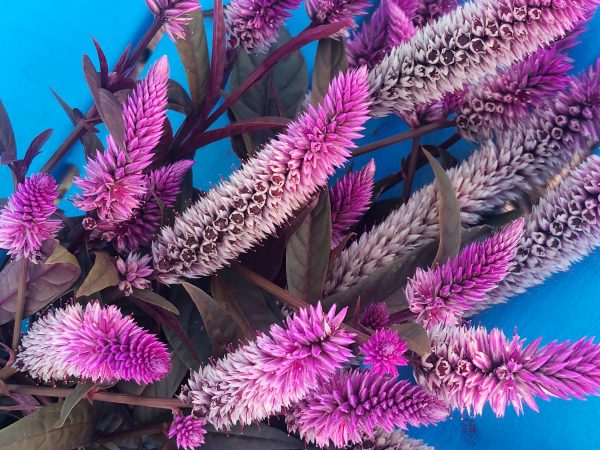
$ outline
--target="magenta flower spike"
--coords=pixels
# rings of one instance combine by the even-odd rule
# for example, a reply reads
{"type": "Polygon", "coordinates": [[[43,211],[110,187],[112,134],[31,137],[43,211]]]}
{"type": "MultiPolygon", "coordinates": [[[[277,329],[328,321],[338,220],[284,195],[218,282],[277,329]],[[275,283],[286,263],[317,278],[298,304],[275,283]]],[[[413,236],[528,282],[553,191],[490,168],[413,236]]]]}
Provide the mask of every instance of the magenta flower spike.
{"type": "Polygon", "coordinates": [[[193,165],[193,160],[182,160],[173,164],[151,171],[147,178],[148,184],[148,189],[140,205],[134,212],[134,216],[129,220],[116,223],[108,221],[99,221],[94,227],[91,236],[95,238],[100,238],[108,242],[113,242],[118,251],[137,251],[140,247],[148,245],[155,236],[163,221],[164,210],[174,207],[176,196],[180,193],[180,186],[184,175],[193,165]]]}
{"type": "MultiPolygon", "coordinates": [[[[414,19],[415,25],[421,27],[434,21],[457,8],[458,4],[458,0],[417,0],[414,15],[414,19]]],[[[414,0],[408,0],[412,2],[414,0]]]]}
{"type": "Polygon", "coordinates": [[[186,26],[191,19],[188,15],[201,7],[197,0],[146,0],[146,4],[150,10],[156,17],[160,17],[164,22],[164,29],[173,41],[186,38],[187,32],[186,26]]]}
{"type": "Polygon", "coordinates": [[[138,383],[150,383],[164,378],[170,370],[170,359],[166,346],[153,335],[136,325],[131,317],[123,316],[119,308],[115,306],[101,307],[98,302],[91,302],[84,307],[80,304],[75,304],[52,311],[35,322],[28,333],[23,337],[22,345],[17,358],[18,366],[33,377],[48,382],[57,380],[86,379],[96,382],[134,381],[138,383]]]}
{"type": "Polygon", "coordinates": [[[497,75],[489,78],[469,89],[458,112],[457,123],[462,136],[471,140],[480,140],[493,134],[516,126],[530,114],[534,107],[538,106],[545,100],[550,98],[557,92],[564,91],[568,85],[569,79],[567,74],[572,67],[571,60],[555,47],[548,49],[541,49],[526,60],[513,66],[497,75]]]}
{"type": "Polygon", "coordinates": [[[206,431],[204,428],[206,421],[205,420],[196,418],[191,415],[189,416],[176,415],[168,430],[167,435],[169,439],[175,438],[178,449],[193,450],[204,444],[206,431]]]}
{"type": "Polygon", "coordinates": [[[516,254],[518,244],[523,232],[524,219],[519,219],[496,234],[482,242],[477,242],[468,246],[456,257],[433,269],[424,270],[418,267],[414,276],[408,280],[405,293],[411,311],[417,315],[417,320],[429,329],[439,324],[452,325],[459,323],[463,314],[479,302],[486,300],[486,293],[494,289],[509,273],[509,268],[516,254]]]}
{"type": "MultiPolygon", "coordinates": [[[[313,23],[320,24],[328,24],[350,19],[353,20],[355,16],[364,15],[367,9],[370,5],[368,0],[305,0],[306,10],[313,23]]],[[[343,37],[347,32],[342,31],[336,34],[343,37]]]]}
{"type": "Polygon", "coordinates": [[[354,446],[348,447],[348,450],[435,450],[433,447],[426,445],[423,441],[411,438],[402,431],[398,430],[391,432],[386,432],[379,430],[372,436],[368,437],[362,442],[354,446]]]}
{"type": "Polygon", "coordinates": [[[125,260],[119,257],[116,262],[116,266],[120,276],[121,280],[118,286],[120,290],[124,292],[127,297],[132,294],[134,288],[141,289],[146,289],[151,286],[151,282],[146,278],[153,273],[151,266],[151,259],[150,255],[142,255],[130,253],[125,260]]]}
{"type": "Polygon", "coordinates": [[[163,228],[158,238],[153,244],[153,260],[162,282],[176,282],[179,277],[197,277],[212,274],[273,233],[310,199],[319,188],[325,184],[336,168],[344,164],[354,146],[352,140],[360,136],[359,132],[368,117],[369,97],[365,69],[358,69],[341,75],[333,80],[321,106],[311,107],[288,127],[287,131],[271,141],[227,181],[211,191],[176,218],[173,226],[163,228]]]}
{"type": "Polygon", "coordinates": [[[404,355],[408,349],[407,344],[399,337],[397,332],[390,329],[380,329],[375,332],[366,343],[360,346],[360,350],[364,357],[364,363],[369,366],[372,372],[379,375],[397,375],[397,366],[408,365],[408,360],[404,355]]]}
{"type": "Polygon", "coordinates": [[[487,75],[491,75],[501,68],[522,60],[536,51],[562,37],[584,20],[589,12],[598,6],[598,0],[562,0],[558,1],[520,0],[480,0],[468,2],[420,29],[410,41],[394,48],[369,74],[373,103],[372,113],[376,116],[384,116],[393,110],[399,113],[410,113],[418,105],[440,100],[447,94],[460,91],[468,84],[476,83],[487,75]]]}
{"type": "Polygon", "coordinates": [[[35,174],[18,185],[15,191],[8,200],[7,204],[0,209],[0,248],[8,250],[8,254],[17,259],[25,258],[35,263],[39,261],[41,254],[42,244],[45,240],[52,239],[57,232],[62,228],[62,220],[50,219],[56,211],[55,202],[58,196],[57,186],[53,178],[46,174],[35,174]]]}
{"type": "Polygon", "coordinates": [[[445,419],[448,414],[448,408],[444,403],[424,391],[421,387],[412,385],[406,380],[397,381],[393,376],[381,376],[370,371],[362,372],[356,370],[339,372],[327,382],[317,385],[307,398],[297,404],[288,414],[286,420],[290,431],[297,431],[306,442],[325,447],[332,444],[336,447],[343,447],[347,445],[361,442],[364,437],[373,436],[379,428],[389,433],[398,427],[406,429],[407,425],[417,426],[433,424],[445,419]]]}
{"type": "Polygon", "coordinates": [[[188,386],[183,387],[181,398],[192,402],[195,416],[204,418],[218,429],[228,429],[238,423],[243,426],[281,412],[306,396],[309,391],[332,376],[338,368],[352,357],[349,347],[354,341],[353,336],[340,327],[346,313],[346,308],[337,314],[334,306],[325,314],[320,304],[301,310],[294,316],[287,319],[284,326],[272,325],[269,333],[259,335],[255,341],[242,346],[219,360],[192,373],[188,386]]]}
{"type": "Polygon", "coordinates": [[[375,163],[372,159],[364,168],[358,171],[349,173],[343,176],[334,186],[329,189],[331,208],[332,233],[331,246],[334,248],[341,243],[350,228],[357,223],[370,206],[374,185],[375,163]]]}
{"type": "Polygon", "coordinates": [[[370,328],[374,330],[378,330],[384,328],[389,324],[390,320],[390,316],[387,310],[385,303],[373,303],[365,308],[362,313],[362,317],[360,323],[365,327],[370,328]]]}
{"type": "Polygon", "coordinates": [[[553,397],[565,399],[574,398],[582,399],[588,395],[598,395],[600,388],[600,344],[594,344],[592,340],[582,339],[575,342],[552,342],[540,348],[541,338],[526,346],[516,333],[510,340],[498,328],[488,332],[484,327],[472,328],[466,327],[435,328],[431,333],[432,353],[423,357],[422,365],[415,368],[415,376],[418,382],[454,408],[479,415],[487,402],[498,417],[502,417],[508,405],[512,405],[518,415],[523,412],[523,402],[534,410],[538,411],[534,396],[547,400],[553,397]]]}
{"type": "Polygon", "coordinates": [[[225,21],[231,47],[241,47],[250,53],[264,53],[277,40],[280,29],[291,14],[287,11],[296,9],[300,5],[300,0],[232,0],[225,8],[225,21]]]}

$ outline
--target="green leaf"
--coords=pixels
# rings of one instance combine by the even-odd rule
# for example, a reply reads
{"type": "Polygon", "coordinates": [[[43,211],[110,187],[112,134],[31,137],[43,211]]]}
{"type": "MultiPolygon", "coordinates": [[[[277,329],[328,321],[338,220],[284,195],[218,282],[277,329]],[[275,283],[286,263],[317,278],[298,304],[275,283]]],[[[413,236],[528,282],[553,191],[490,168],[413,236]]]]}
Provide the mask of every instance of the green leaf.
{"type": "Polygon", "coordinates": [[[86,402],[80,402],[72,411],[61,428],[53,428],[60,416],[60,412],[63,406],[63,401],[39,408],[36,412],[26,416],[18,421],[0,431],[0,447],[4,450],[43,449],[62,450],[70,450],[90,443],[94,432],[94,417],[90,405],[86,402]]]}
{"type": "MultiPolygon", "coordinates": [[[[294,119],[305,97],[308,85],[308,73],[305,61],[301,53],[297,50],[277,63],[270,73],[250,88],[232,108],[235,118],[239,120],[268,116],[280,116],[294,119]]],[[[270,49],[269,53],[261,54],[249,54],[241,50],[232,69],[230,80],[230,92],[234,92],[253,70],[258,66],[273,52],[290,40],[289,32],[282,28],[277,41],[270,49]]],[[[257,148],[276,134],[272,131],[251,132],[253,147],[257,148]]],[[[249,155],[237,155],[243,158],[249,155]]],[[[248,149],[251,156],[253,149],[248,149]]]]}
{"type": "Polygon", "coordinates": [[[59,419],[53,424],[54,428],[61,428],[65,423],[70,414],[80,401],[93,389],[97,386],[97,383],[87,382],[79,382],[73,390],[69,394],[65,399],[62,405],[59,419]]]}
{"type": "Polygon", "coordinates": [[[17,152],[14,132],[9,117],[2,102],[0,100],[0,162],[5,165],[17,160],[17,152]]]}
{"type": "Polygon", "coordinates": [[[415,323],[404,323],[402,324],[392,325],[391,328],[398,332],[399,336],[406,342],[409,349],[420,355],[424,355],[431,352],[431,346],[429,338],[425,329],[422,325],[415,323]]]}
{"type": "Polygon", "coordinates": [[[288,290],[299,296],[308,303],[313,303],[322,297],[323,287],[327,272],[330,252],[332,231],[330,199],[327,189],[322,189],[317,204],[309,213],[300,227],[289,239],[286,249],[286,266],[288,290]]]}
{"type": "Polygon", "coordinates": [[[170,312],[176,315],[179,315],[179,310],[170,302],[166,299],[160,295],[148,289],[140,289],[134,288],[131,295],[136,298],[147,303],[157,306],[170,312]]]}
{"type": "MultiPolygon", "coordinates": [[[[55,241],[48,240],[43,244],[42,253],[42,262],[30,265],[29,270],[25,304],[25,316],[30,316],[46,306],[70,289],[81,275],[81,270],[75,257],[55,241]]],[[[14,319],[17,306],[17,294],[20,263],[15,261],[9,261],[0,273],[0,324],[6,323],[14,319]]]]}
{"type": "Polygon", "coordinates": [[[294,450],[298,449],[315,450],[311,445],[307,447],[305,443],[297,438],[292,436],[286,432],[262,423],[243,426],[235,426],[230,430],[226,431],[218,431],[209,426],[207,428],[206,441],[202,448],[206,450],[294,450]]]}
{"type": "Polygon", "coordinates": [[[458,255],[460,249],[461,237],[461,218],[460,209],[454,188],[446,172],[432,155],[427,150],[423,149],[423,151],[433,169],[436,179],[438,190],[438,205],[440,236],[438,251],[433,263],[434,267],[445,262],[445,261],[458,255]]]}
{"type": "Polygon", "coordinates": [[[340,39],[325,38],[320,40],[318,44],[317,49],[312,79],[312,86],[311,99],[313,104],[319,103],[327,93],[328,87],[335,76],[346,71],[348,66],[344,41],[340,39]]]}
{"type": "Polygon", "coordinates": [[[198,10],[186,16],[191,19],[186,27],[187,35],[185,39],[177,39],[175,43],[181,60],[185,70],[192,101],[194,106],[199,107],[204,99],[208,85],[209,69],[210,65],[209,62],[208,49],[204,22],[201,10],[198,10]]]}
{"type": "Polygon", "coordinates": [[[117,269],[109,254],[105,252],[96,252],[94,264],[82,284],[76,292],[76,297],[89,296],[106,288],[118,285],[120,280],[117,269]]]}
{"type": "Polygon", "coordinates": [[[186,290],[194,302],[201,316],[212,346],[212,354],[216,357],[221,357],[226,353],[228,345],[243,339],[244,335],[240,327],[222,307],[209,295],[201,289],[187,282],[183,282],[182,285],[186,290]]]}

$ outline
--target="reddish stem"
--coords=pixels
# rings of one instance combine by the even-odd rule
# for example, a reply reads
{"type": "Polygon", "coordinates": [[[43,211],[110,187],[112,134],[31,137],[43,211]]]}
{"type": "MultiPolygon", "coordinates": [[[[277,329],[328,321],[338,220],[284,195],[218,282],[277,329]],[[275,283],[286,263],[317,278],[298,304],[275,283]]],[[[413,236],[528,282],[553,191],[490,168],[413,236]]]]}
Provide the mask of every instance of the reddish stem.
{"type": "Polygon", "coordinates": [[[412,147],[409,159],[408,165],[408,169],[404,183],[403,190],[403,202],[406,203],[410,196],[411,191],[415,173],[417,169],[417,165],[420,149],[420,138],[416,136],[413,140],[412,147]]]}

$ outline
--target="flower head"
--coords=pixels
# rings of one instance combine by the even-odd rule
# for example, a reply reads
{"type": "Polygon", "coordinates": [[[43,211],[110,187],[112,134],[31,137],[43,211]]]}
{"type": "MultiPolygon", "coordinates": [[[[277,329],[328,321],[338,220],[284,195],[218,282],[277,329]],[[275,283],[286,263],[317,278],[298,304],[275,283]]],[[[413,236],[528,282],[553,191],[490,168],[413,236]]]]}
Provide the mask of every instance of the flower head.
{"type": "Polygon", "coordinates": [[[411,438],[402,431],[398,430],[391,432],[386,432],[379,430],[371,437],[366,437],[363,442],[349,448],[349,450],[434,450],[433,447],[428,446],[419,440],[411,438]]]}
{"type": "Polygon", "coordinates": [[[8,203],[0,209],[0,248],[7,249],[9,254],[17,258],[26,258],[33,262],[38,262],[43,241],[50,239],[62,228],[62,221],[51,218],[56,210],[55,201],[58,197],[57,186],[53,178],[46,174],[35,174],[18,185],[13,195],[8,199],[8,203]]]}
{"type": "Polygon", "coordinates": [[[370,328],[374,330],[378,330],[384,328],[389,324],[390,320],[390,316],[387,310],[385,303],[373,303],[364,309],[360,323],[365,327],[370,328]]]}
{"type": "Polygon", "coordinates": [[[246,425],[278,413],[305,397],[312,388],[326,380],[352,356],[349,346],[353,343],[353,336],[340,328],[345,315],[346,309],[336,315],[335,307],[325,314],[320,305],[301,310],[294,316],[287,319],[284,327],[272,325],[268,334],[259,335],[255,342],[251,342],[228,354],[224,358],[193,373],[187,386],[182,391],[182,398],[191,399],[196,415],[204,418],[218,429],[227,429],[236,424],[246,425]]]}
{"type": "Polygon", "coordinates": [[[370,205],[373,191],[374,183],[375,164],[372,159],[368,165],[359,171],[350,173],[343,176],[334,186],[329,189],[331,208],[332,233],[331,246],[334,248],[341,243],[350,227],[355,225],[370,205]]]}
{"type": "Polygon", "coordinates": [[[443,402],[436,399],[419,387],[412,385],[407,380],[397,381],[393,376],[381,376],[370,371],[360,372],[355,370],[340,372],[326,383],[318,384],[308,397],[294,407],[286,417],[290,431],[297,431],[306,442],[325,447],[331,443],[336,447],[342,447],[351,444],[361,442],[364,436],[373,436],[378,428],[391,433],[396,427],[405,428],[409,425],[416,426],[435,423],[444,419],[449,412],[443,402]]]}
{"type": "Polygon", "coordinates": [[[151,284],[147,277],[152,274],[153,270],[150,266],[151,261],[151,257],[148,255],[141,256],[137,254],[130,253],[125,260],[119,257],[116,262],[116,266],[120,275],[121,280],[119,284],[119,289],[124,292],[127,297],[133,293],[133,288],[142,289],[147,289],[151,284]]]}
{"type": "Polygon", "coordinates": [[[271,141],[227,181],[211,191],[176,218],[173,227],[165,227],[153,245],[153,260],[163,282],[174,282],[179,277],[196,277],[212,274],[272,233],[311,198],[333,172],[345,162],[354,146],[351,140],[360,136],[359,132],[368,117],[369,96],[367,90],[366,69],[358,69],[341,75],[333,80],[321,105],[316,108],[309,106],[307,111],[289,126],[286,132],[271,141]]]}
{"type": "Polygon", "coordinates": [[[206,421],[203,419],[196,418],[192,415],[187,416],[175,415],[173,421],[170,426],[167,434],[169,439],[176,438],[176,443],[178,448],[188,450],[194,450],[205,442],[204,434],[205,436],[206,432],[204,428],[206,421]]]}
{"type": "Polygon", "coordinates": [[[425,270],[418,268],[414,276],[408,282],[405,291],[410,310],[418,315],[417,320],[427,328],[440,324],[454,325],[460,321],[462,314],[486,298],[485,294],[495,288],[509,272],[509,267],[516,254],[517,247],[523,231],[523,220],[521,219],[484,241],[474,243],[465,248],[458,256],[433,269],[425,270]]]}
{"type": "MultiPolygon", "coordinates": [[[[306,0],[305,4],[308,15],[314,23],[321,24],[326,24],[338,22],[345,20],[352,19],[356,16],[365,14],[369,4],[368,0],[306,0]]],[[[341,32],[342,36],[346,32],[341,32]]]]}
{"type": "Polygon", "coordinates": [[[101,307],[98,302],[91,302],[84,307],[80,304],[74,304],[51,312],[34,323],[30,330],[24,337],[17,361],[22,370],[28,372],[31,376],[45,381],[66,380],[73,378],[89,379],[96,382],[134,381],[138,383],[150,383],[165,377],[170,369],[170,358],[166,347],[153,335],[136,325],[131,317],[124,317],[116,306],[101,307]]]}
{"type": "Polygon", "coordinates": [[[146,0],[147,6],[155,16],[164,18],[164,27],[166,32],[173,40],[186,38],[187,33],[186,27],[191,19],[188,15],[200,8],[198,0],[146,0]]]}
{"type": "Polygon", "coordinates": [[[264,53],[277,39],[279,31],[286,19],[292,16],[285,10],[292,10],[298,7],[300,0],[232,0],[225,8],[225,22],[229,36],[229,42],[232,47],[241,47],[250,53],[264,53]]]}
{"type": "Polygon", "coordinates": [[[526,346],[516,333],[510,340],[500,330],[495,329],[488,333],[485,328],[453,327],[435,328],[431,333],[432,353],[423,357],[423,364],[415,369],[415,376],[420,384],[435,393],[437,397],[448,402],[451,407],[477,414],[481,414],[487,402],[498,417],[504,416],[506,407],[511,403],[517,414],[523,413],[523,402],[536,411],[535,395],[549,401],[550,396],[566,399],[572,397],[583,399],[585,395],[598,394],[600,390],[600,344],[593,344],[592,340],[581,339],[575,342],[552,342],[540,348],[540,338],[526,346]]]}
{"type": "Polygon", "coordinates": [[[458,0],[420,0],[416,2],[414,16],[415,25],[421,27],[436,20],[455,9],[458,5],[458,0]]]}
{"type": "Polygon", "coordinates": [[[404,355],[408,349],[407,344],[398,335],[398,333],[390,329],[380,329],[375,332],[366,343],[360,346],[361,353],[365,356],[364,363],[369,366],[371,371],[380,375],[397,375],[397,366],[407,365],[408,360],[404,355]]]}

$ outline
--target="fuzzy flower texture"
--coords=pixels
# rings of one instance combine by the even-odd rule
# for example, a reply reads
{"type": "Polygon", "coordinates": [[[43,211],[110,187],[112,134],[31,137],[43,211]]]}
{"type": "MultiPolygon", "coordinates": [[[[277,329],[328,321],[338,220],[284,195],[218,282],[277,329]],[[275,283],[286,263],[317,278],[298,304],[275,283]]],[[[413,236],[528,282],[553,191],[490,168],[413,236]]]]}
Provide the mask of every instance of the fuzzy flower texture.
{"type": "Polygon", "coordinates": [[[74,304],[51,312],[46,316],[36,321],[23,339],[21,349],[17,358],[17,365],[33,377],[48,382],[57,380],[86,379],[96,382],[134,381],[138,383],[150,383],[164,378],[170,370],[170,358],[166,346],[153,335],[136,325],[131,317],[124,317],[116,306],[101,307],[98,302],[93,302],[84,307],[80,304],[74,304]]]}
{"type": "Polygon", "coordinates": [[[198,419],[192,416],[186,416],[176,415],[168,430],[167,435],[170,439],[175,438],[176,442],[178,448],[186,450],[194,450],[205,442],[205,438],[206,430],[203,428],[206,422],[202,419],[198,419]]]}
{"type": "Polygon", "coordinates": [[[199,0],[146,0],[147,6],[155,16],[163,18],[165,31],[173,40],[185,38],[187,33],[186,25],[192,20],[188,15],[200,8],[199,0]]]}
{"type": "Polygon", "coordinates": [[[9,198],[8,202],[0,211],[0,248],[7,249],[9,254],[18,259],[25,258],[33,262],[39,261],[42,244],[45,240],[50,239],[62,228],[62,221],[50,218],[56,211],[55,201],[58,197],[57,186],[53,178],[46,174],[36,174],[19,184],[15,193],[9,198]]]}
{"type": "Polygon", "coordinates": [[[147,289],[151,284],[147,277],[151,275],[153,271],[150,265],[151,261],[150,255],[129,254],[126,259],[118,258],[116,262],[116,266],[121,279],[118,286],[121,291],[127,296],[132,294],[134,288],[141,289],[147,289]]]}
{"type": "Polygon", "coordinates": [[[369,366],[371,371],[376,374],[383,375],[387,374],[392,375],[397,375],[397,366],[402,366],[408,364],[408,360],[404,355],[408,349],[407,344],[398,335],[398,333],[390,329],[382,329],[376,331],[370,338],[368,342],[360,346],[361,353],[365,356],[364,363],[369,366]]]}

